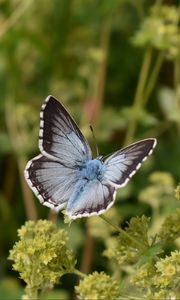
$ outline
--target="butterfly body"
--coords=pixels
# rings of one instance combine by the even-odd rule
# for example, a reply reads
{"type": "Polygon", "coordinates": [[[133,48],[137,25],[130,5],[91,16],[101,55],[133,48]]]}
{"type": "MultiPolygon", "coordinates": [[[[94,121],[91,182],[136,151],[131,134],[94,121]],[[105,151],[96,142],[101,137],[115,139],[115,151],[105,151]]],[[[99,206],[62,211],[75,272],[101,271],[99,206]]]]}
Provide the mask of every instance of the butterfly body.
{"type": "Polygon", "coordinates": [[[105,171],[106,168],[104,164],[98,159],[91,159],[93,160],[89,160],[80,168],[79,175],[82,179],[86,179],[87,181],[92,180],[101,180],[105,171]]]}
{"type": "Polygon", "coordinates": [[[57,211],[61,210],[65,208],[69,218],[74,219],[88,216],[101,214],[113,205],[115,198],[117,189],[126,185],[129,180],[136,172],[140,167],[142,163],[152,152],[156,144],[156,139],[152,138],[146,139],[130,145],[114,153],[106,158],[100,156],[95,159],[92,158],[91,150],[88,143],[75,122],[66,110],[63,105],[52,96],[48,96],[41,108],[40,117],[39,146],[41,154],[29,161],[24,171],[27,182],[42,204],[47,206],[57,211]]]}

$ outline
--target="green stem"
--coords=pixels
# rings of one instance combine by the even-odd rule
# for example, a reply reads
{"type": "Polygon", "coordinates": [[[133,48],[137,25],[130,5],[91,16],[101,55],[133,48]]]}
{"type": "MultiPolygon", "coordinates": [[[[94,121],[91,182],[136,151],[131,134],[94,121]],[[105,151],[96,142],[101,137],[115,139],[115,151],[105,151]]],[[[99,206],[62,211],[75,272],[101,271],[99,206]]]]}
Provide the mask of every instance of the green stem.
{"type": "Polygon", "coordinates": [[[72,272],[75,274],[81,277],[85,278],[86,276],[87,275],[82,272],[76,269],[72,272]]]}
{"type": "Polygon", "coordinates": [[[152,47],[148,47],[146,50],[144,57],[143,63],[142,66],[139,77],[137,88],[134,100],[134,106],[137,107],[141,106],[143,98],[143,94],[144,88],[146,83],[149,70],[151,64],[152,54],[152,47]]]}
{"type": "Polygon", "coordinates": [[[23,14],[24,14],[28,11],[29,7],[32,3],[33,0],[29,0],[24,2],[23,5],[21,5],[22,3],[20,3],[17,9],[13,11],[13,12],[10,17],[6,20],[4,22],[1,27],[0,32],[0,38],[5,34],[6,34],[9,29],[16,25],[16,24],[21,17],[22,19],[23,14]]]}
{"type": "MultiPolygon", "coordinates": [[[[175,61],[174,66],[174,83],[176,99],[176,106],[177,110],[179,113],[180,115],[180,60],[178,57],[175,61]]],[[[177,121],[177,127],[179,138],[180,136],[180,119],[178,123],[177,121]]]]}
{"type": "Polygon", "coordinates": [[[141,248],[143,247],[144,249],[144,245],[142,244],[128,233],[124,230],[118,226],[112,223],[108,218],[103,215],[99,215],[99,217],[103,219],[106,222],[116,229],[117,231],[125,236],[139,247],[141,248]]]}
{"type": "MultiPolygon", "coordinates": [[[[141,69],[139,76],[137,87],[134,100],[133,107],[133,108],[135,112],[142,107],[143,99],[143,95],[145,86],[147,79],[148,74],[151,63],[152,55],[152,47],[148,47],[145,52],[143,61],[141,69]]],[[[135,132],[137,125],[137,121],[135,118],[130,124],[128,128],[124,144],[126,145],[132,142],[134,137],[135,132]]]]}
{"type": "Polygon", "coordinates": [[[27,288],[25,288],[26,294],[25,296],[29,297],[26,299],[29,299],[38,300],[39,296],[38,298],[38,290],[34,288],[25,287],[27,288]]]}
{"type": "Polygon", "coordinates": [[[96,102],[96,110],[93,117],[93,124],[97,127],[100,117],[99,118],[100,115],[104,99],[105,88],[106,82],[107,65],[108,59],[108,54],[110,42],[111,33],[112,25],[112,17],[110,16],[103,24],[102,30],[100,43],[100,47],[103,51],[104,57],[100,65],[99,66],[96,77],[96,86],[94,94],[94,98],[96,102]]]}
{"type": "Polygon", "coordinates": [[[158,76],[164,59],[164,52],[159,52],[159,54],[158,55],[152,71],[148,81],[147,86],[144,93],[143,101],[143,105],[145,106],[150,97],[153,90],[157,81],[158,76]]]}
{"type": "Polygon", "coordinates": [[[124,299],[137,300],[143,300],[144,298],[134,296],[126,294],[123,294],[119,297],[122,297],[124,299]]]}

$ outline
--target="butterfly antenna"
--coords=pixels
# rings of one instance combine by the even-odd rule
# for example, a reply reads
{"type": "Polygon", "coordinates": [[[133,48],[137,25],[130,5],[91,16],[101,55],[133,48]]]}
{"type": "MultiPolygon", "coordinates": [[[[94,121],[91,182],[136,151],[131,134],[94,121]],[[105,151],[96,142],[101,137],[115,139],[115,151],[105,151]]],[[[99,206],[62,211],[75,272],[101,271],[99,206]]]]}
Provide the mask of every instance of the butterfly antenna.
{"type": "Polygon", "coordinates": [[[99,156],[99,152],[96,138],[94,132],[92,125],[90,124],[89,126],[94,140],[95,142],[96,149],[97,157],[99,156]]]}

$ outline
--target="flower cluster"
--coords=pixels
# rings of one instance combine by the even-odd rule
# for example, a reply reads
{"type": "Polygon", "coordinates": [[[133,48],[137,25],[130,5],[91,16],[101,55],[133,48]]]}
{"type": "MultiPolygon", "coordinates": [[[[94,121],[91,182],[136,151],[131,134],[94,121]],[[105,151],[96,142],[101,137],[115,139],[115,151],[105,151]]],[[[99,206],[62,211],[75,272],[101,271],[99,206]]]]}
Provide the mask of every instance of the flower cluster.
{"type": "Polygon", "coordinates": [[[114,236],[109,237],[106,242],[107,249],[103,252],[107,257],[118,263],[120,269],[129,272],[129,266],[131,266],[131,271],[130,282],[132,287],[136,287],[137,291],[143,295],[143,299],[153,299],[157,300],[164,299],[175,299],[178,295],[178,284],[180,272],[180,253],[178,250],[171,252],[171,255],[165,256],[166,245],[172,244],[180,235],[180,209],[177,209],[176,211],[167,217],[159,230],[154,236],[150,236],[150,225],[147,218],[143,216],[134,218],[131,219],[127,228],[125,228],[125,233],[128,233],[129,237],[125,234],[121,233],[118,238],[114,236]]]}
{"type": "Polygon", "coordinates": [[[150,175],[149,180],[151,184],[146,188],[141,191],[139,195],[139,200],[148,204],[154,209],[156,209],[170,201],[172,199],[174,199],[174,182],[173,178],[171,174],[166,172],[154,172],[150,175]]]}
{"type": "Polygon", "coordinates": [[[150,297],[153,299],[171,299],[172,293],[173,291],[174,295],[177,290],[179,280],[180,270],[180,251],[171,252],[171,255],[164,258],[157,258],[155,262],[150,262],[141,266],[135,274],[132,279],[133,283],[140,289],[144,291],[145,299],[150,299],[150,297]]]}
{"type": "Polygon", "coordinates": [[[68,249],[67,244],[68,237],[65,231],[57,228],[52,222],[45,220],[39,220],[38,222],[30,221],[26,222],[18,231],[18,235],[20,239],[14,246],[10,253],[9,259],[14,260],[13,268],[20,273],[20,277],[27,283],[26,290],[27,294],[33,297],[36,295],[38,290],[43,290],[47,288],[52,288],[55,283],[58,283],[61,276],[66,273],[73,272],[75,264],[75,260],[73,256],[72,251],[68,249]]]}
{"type": "Polygon", "coordinates": [[[178,286],[180,271],[180,251],[177,251],[177,250],[173,252],[172,251],[170,256],[166,256],[165,258],[160,258],[159,261],[157,261],[155,265],[157,274],[154,279],[154,285],[161,287],[167,287],[176,288],[177,284],[178,286]]]}
{"type": "Polygon", "coordinates": [[[167,187],[168,190],[170,188],[168,187],[173,187],[174,185],[174,180],[171,174],[167,172],[163,172],[157,171],[155,172],[153,172],[149,177],[150,182],[158,184],[164,186],[162,187],[167,187]]]}
{"type": "Polygon", "coordinates": [[[179,183],[175,190],[175,196],[177,200],[180,200],[180,183],[179,183]]]}
{"type": "Polygon", "coordinates": [[[180,208],[178,208],[174,213],[167,217],[161,227],[159,235],[160,238],[163,243],[172,241],[180,237],[180,208]]]}
{"type": "Polygon", "coordinates": [[[104,252],[104,255],[110,259],[112,259],[116,261],[119,265],[126,264],[132,264],[137,262],[139,258],[149,247],[148,236],[147,237],[148,227],[148,218],[144,216],[140,217],[133,217],[130,221],[127,228],[125,228],[125,232],[129,235],[128,236],[122,233],[120,233],[118,237],[114,238],[110,237],[110,244],[107,239],[107,248],[104,252]],[[129,237],[130,235],[131,239],[129,237]]]}
{"type": "Polygon", "coordinates": [[[97,273],[99,272],[95,272],[87,276],[82,280],[81,280],[79,284],[76,288],[76,291],[78,295],[78,298],[83,300],[86,299],[91,299],[95,300],[104,299],[113,300],[119,298],[120,292],[120,288],[118,283],[108,275],[103,272],[97,273]]]}
{"type": "Polygon", "coordinates": [[[141,46],[150,45],[159,50],[165,50],[170,58],[174,58],[179,57],[180,53],[180,29],[179,25],[180,17],[180,13],[178,9],[174,6],[162,5],[156,4],[151,7],[149,15],[144,19],[139,30],[138,30],[133,39],[133,41],[136,45],[141,46]]]}
{"type": "MultiPolygon", "coordinates": [[[[68,237],[66,231],[58,228],[52,222],[45,220],[40,220],[37,222],[29,221],[18,230],[19,241],[14,246],[10,253],[9,259],[14,261],[13,268],[19,272],[21,278],[26,282],[26,293],[23,299],[37,299],[39,293],[52,288],[59,280],[62,275],[68,273],[73,273],[81,277],[80,283],[75,288],[79,299],[123,299],[130,298],[129,287],[132,287],[132,292],[143,295],[143,299],[175,299],[179,296],[178,283],[180,272],[180,252],[177,250],[172,251],[170,255],[166,256],[171,246],[175,246],[178,242],[177,238],[180,238],[180,208],[162,220],[159,227],[155,227],[155,231],[152,230],[154,222],[150,223],[148,217],[144,216],[131,218],[127,226],[123,229],[118,226],[118,215],[115,208],[106,213],[106,216],[89,218],[87,223],[89,231],[94,237],[104,239],[106,250],[102,253],[111,260],[111,270],[119,277],[124,271],[125,284],[121,285],[113,278],[103,272],[95,272],[89,275],[86,275],[75,269],[75,260],[71,250],[67,246],[68,237]],[[107,224],[103,222],[107,220],[107,224]]],[[[174,181],[171,175],[167,173],[155,172],[150,177],[152,187],[156,191],[155,196],[161,201],[168,203],[167,199],[173,198],[174,181]]],[[[155,217],[159,219],[159,213],[155,217]]],[[[147,196],[144,192],[145,200],[147,196]]]]}

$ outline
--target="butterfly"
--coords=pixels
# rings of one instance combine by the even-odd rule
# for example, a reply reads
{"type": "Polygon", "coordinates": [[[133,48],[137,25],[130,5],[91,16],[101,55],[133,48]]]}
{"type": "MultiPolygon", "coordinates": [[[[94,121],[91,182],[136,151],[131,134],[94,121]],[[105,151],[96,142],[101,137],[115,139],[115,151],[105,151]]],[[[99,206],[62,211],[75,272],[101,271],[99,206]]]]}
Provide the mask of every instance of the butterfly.
{"type": "Polygon", "coordinates": [[[62,104],[50,94],[46,99],[41,108],[40,115],[39,146],[41,154],[35,157],[27,163],[24,173],[26,181],[34,193],[42,204],[49,207],[57,212],[65,208],[68,218],[73,219],[98,215],[103,213],[112,206],[115,200],[117,189],[124,187],[132,176],[134,175],[141,165],[153,151],[156,145],[156,138],[150,138],[139,141],[113,153],[107,157],[99,156],[93,159],[91,150],[87,141],[73,119],[62,104]]]}

